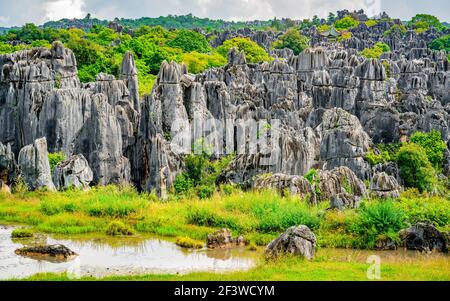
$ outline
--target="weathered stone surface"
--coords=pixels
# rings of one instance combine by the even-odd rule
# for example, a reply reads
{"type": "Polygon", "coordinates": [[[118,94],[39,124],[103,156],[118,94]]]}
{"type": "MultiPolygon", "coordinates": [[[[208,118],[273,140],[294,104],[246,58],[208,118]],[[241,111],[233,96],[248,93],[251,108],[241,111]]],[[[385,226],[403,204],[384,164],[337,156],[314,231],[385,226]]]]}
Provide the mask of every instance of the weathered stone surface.
{"type": "Polygon", "coordinates": [[[399,234],[403,247],[404,246],[408,249],[429,252],[431,251],[446,252],[448,248],[445,235],[436,229],[432,224],[428,223],[417,223],[411,227],[400,231],[399,234]]]}
{"type": "Polygon", "coordinates": [[[299,226],[294,226],[288,229],[284,232],[277,238],[270,243],[265,250],[265,254],[270,257],[275,257],[284,254],[288,253],[289,254],[301,256],[309,260],[313,259],[315,253],[316,243],[316,238],[313,232],[306,226],[301,225],[299,226]]]}
{"type": "Polygon", "coordinates": [[[352,195],[351,194],[344,191],[340,193],[332,196],[331,195],[330,208],[333,209],[343,210],[346,209],[353,209],[358,207],[361,199],[360,197],[352,195]]]}
{"type": "Polygon", "coordinates": [[[8,185],[11,185],[14,181],[18,171],[17,170],[17,166],[15,160],[14,154],[12,152],[10,144],[4,145],[0,142],[0,178],[5,188],[7,184],[8,185]]]}
{"type": "Polygon", "coordinates": [[[383,198],[398,198],[400,195],[401,188],[396,179],[392,176],[390,176],[384,172],[382,172],[374,175],[371,180],[370,187],[371,193],[378,197],[383,198]]]}
{"type": "Polygon", "coordinates": [[[71,188],[84,189],[88,189],[90,184],[93,179],[93,173],[87,161],[82,154],[73,156],[67,160],[60,163],[56,166],[53,172],[53,181],[55,185],[56,189],[61,190],[71,188]]]}
{"type": "Polygon", "coordinates": [[[232,237],[231,231],[227,228],[223,228],[207,236],[207,247],[210,248],[230,248],[234,247],[243,246],[245,245],[245,241],[243,237],[241,236],[235,237],[237,238],[232,237]]]}
{"type": "Polygon", "coordinates": [[[359,177],[364,179],[368,177],[369,169],[368,163],[364,159],[365,154],[367,153],[372,143],[371,139],[363,129],[357,117],[348,113],[341,108],[336,108],[325,111],[321,125],[322,131],[322,138],[320,148],[320,159],[326,162],[324,168],[327,169],[332,169],[339,166],[348,166],[359,177]]]}
{"type": "Polygon", "coordinates": [[[20,150],[18,158],[18,163],[20,170],[29,189],[34,190],[44,188],[53,191],[55,187],[52,181],[49,160],[48,161],[47,143],[46,138],[40,138],[35,141],[34,144],[26,146],[20,150]]]}

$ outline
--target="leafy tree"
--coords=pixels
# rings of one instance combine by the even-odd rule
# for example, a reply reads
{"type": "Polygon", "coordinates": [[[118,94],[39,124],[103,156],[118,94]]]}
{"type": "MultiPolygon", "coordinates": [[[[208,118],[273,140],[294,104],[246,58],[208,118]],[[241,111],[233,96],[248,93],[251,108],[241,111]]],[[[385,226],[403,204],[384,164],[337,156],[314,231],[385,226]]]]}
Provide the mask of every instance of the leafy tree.
{"type": "Polygon", "coordinates": [[[412,135],[410,139],[414,143],[421,146],[425,151],[429,161],[437,171],[441,171],[444,159],[444,152],[446,148],[446,144],[442,139],[441,133],[434,130],[428,133],[417,132],[412,135]]]}
{"type": "Polygon", "coordinates": [[[335,20],[336,22],[337,17],[334,13],[330,12],[327,19],[327,24],[334,24],[335,20]]]}
{"type": "Polygon", "coordinates": [[[359,25],[359,21],[356,20],[352,17],[348,15],[343,18],[335,22],[334,25],[337,30],[347,30],[351,28],[355,27],[359,25]]]}
{"type": "Polygon", "coordinates": [[[183,54],[182,61],[186,64],[188,71],[195,74],[200,73],[204,71],[209,68],[216,67],[220,67],[226,65],[226,59],[221,55],[217,53],[207,54],[200,53],[194,52],[190,52],[192,53],[187,53],[183,54]]]}
{"type": "Polygon", "coordinates": [[[413,143],[409,143],[400,148],[397,155],[397,162],[400,169],[400,173],[405,183],[405,187],[413,187],[418,188],[420,192],[427,191],[431,191],[434,187],[436,176],[435,171],[428,159],[427,153],[420,145],[413,143]]]}
{"type": "Polygon", "coordinates": [[[390,47],[386,44],[382,42],[378,42],[371,48],[367,48],[362,51],[361,54],[367,58],[374,58],[378,59],[382,54],[386,52],[390,52],[390,47]]]}
{"type": "Polygon", "coordinates": [[[429,47],[434,50],[444,50],[448,52],[450,52],[450,35],[445,35],[434,40],[430,43],[429,47]]]}
{"type": "Polygon", "coordinates": [[[186,52],[190,52],[194,51],[202,53],[207,53],[210,49],[209,44],[205,37],[201,34],[190,30],[179,30],[174,38],[167,43],[168,46],[181,49],[186,52]]]}
{"type": "Polygon", "coordinates": [[[441,31],[445,29],[445,27],[440,21],[437,17],[431,15],[425,14],[418,14],[412,18],[408,23],[411,27],[418,29],[427,29],[432,26],[433,27],[439,31],[441,31]]]}
{"type": "Polygon", "coordinates": [[[240,51],[244,51],[248,63],[255,63],[265,61],[269,61],[273,60],[263,48],[253,41],[247,38],[237,37],[226,41],[222,45],[217,48],[217,52],[226,58],[230,49],[235,47],[240,51]]]}
{"type": "Polygon", "coordinates": [[[272,46],[277,49],[281,49],[288,48],[292,50],[293,50],[294,54],[297,55],[303,51],[305,49],[309,47],[309,39],[306,37],[300,34],[300,32],[296,29],[291,28],[293,29],[290,29],[284,34],[278,39],[280,40],[275,41],[272,46]]]}

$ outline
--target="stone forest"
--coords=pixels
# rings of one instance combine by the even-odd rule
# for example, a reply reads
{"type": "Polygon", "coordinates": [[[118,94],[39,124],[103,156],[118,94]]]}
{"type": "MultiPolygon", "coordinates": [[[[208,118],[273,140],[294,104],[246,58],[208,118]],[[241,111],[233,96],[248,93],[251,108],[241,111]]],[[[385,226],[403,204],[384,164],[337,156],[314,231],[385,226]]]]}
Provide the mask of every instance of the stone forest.
{"type": "Polygon", "coordinates": [[[192,15],[106,21],[90,17],[50,22],[40,26],[29,24],[0,31],[0,279],[59,280],[69,279],[152,280],[450,280],[450,261],[448,257],[450,221],[450,27],[433,16],[420,14],[409,20],[395,19],[384,13],[372,18],[361,11],[332,12],[327,19],[232,22],[197,18],[192,15]],[[381,258],[381,275],[368,275],[371,254],[381,258]]]}

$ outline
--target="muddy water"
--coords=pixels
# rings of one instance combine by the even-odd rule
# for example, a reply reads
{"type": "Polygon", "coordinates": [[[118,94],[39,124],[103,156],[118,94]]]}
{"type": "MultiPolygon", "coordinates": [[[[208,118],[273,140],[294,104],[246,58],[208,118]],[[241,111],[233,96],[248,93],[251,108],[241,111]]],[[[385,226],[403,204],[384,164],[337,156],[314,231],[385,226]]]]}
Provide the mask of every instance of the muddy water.
{"type": "Polygon", "coordinates": [[[49,272],[58,273],[67,272],[75,277],[84,276],[104,277],[110,275],[147,274],[151,273],[168,274],[185,273],[199,271],[207,271],[220,272],[240,270],[246,270],[254,266],[255,262],[253,253],[244,249],[222,250],[189,250],[179,247],[172,242],[156,238],[142,237],[113,238],[107,237],[96,238],[82,237],[75,237],[71,238],[54,236],[40,237],[38,243],[55,244],[62,244],[80,255],[69,261],[53,261],[42,258],[36,259],[16,255],[13,251],[26,245],[34,244],[37,240],[17,239],[11,239],[12,226],[0,226],[0,279],[21,278],[35,274],[49,272]]]}

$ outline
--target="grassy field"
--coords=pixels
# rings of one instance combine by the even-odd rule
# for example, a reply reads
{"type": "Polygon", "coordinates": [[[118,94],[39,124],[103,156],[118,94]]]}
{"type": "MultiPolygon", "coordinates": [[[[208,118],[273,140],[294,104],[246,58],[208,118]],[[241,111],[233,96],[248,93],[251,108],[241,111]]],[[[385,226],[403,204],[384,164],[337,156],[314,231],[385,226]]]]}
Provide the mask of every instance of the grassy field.
{"type": "Polygon", "coordinates": [[[109,280],[118,281],[129,280],[148,281],[163,280],[194,281],[225,280],[234,281],[238,280],[261,281],[313,281],[330,281],[334,280],[343,281],[356,281],[379,280],[393,281],[402,280],[421,280],[448,281],[450,277],[450,262],[446,255],[430,254],[432,255],[419,254],[414,257],[385,256],[381,255],[380,270],[380,279],[369,279],[367,272],[372,264],[366,262],[369,252],[363,252],[353,251],[350,256],[348,251],[339,253],[332,250],[319,251],[315,259],[311,262],[296,258],[288,257],[270,261],[261,260],[258,266],[248,271],[232,272],[222,274],[208,272],[194,273],[183,275],[175,275],[171,274],[163,275],[154,274],[131,276],[113,276],[100,279],[89,277],[74,279],[65,274],[54,274],[48,273],[40,274],[24,279],[34,281],[43,280],[54,281],[77,280],[85,281],[96,280],[109,280]]]}
{"type": "Polygon", "coordinates": [[[309,226],[315,233],[320,247],[328,247],[369,249],[373,247],[377,239],[388,237],[395,239],[397,231],[417,221],[432,221],[440,230],[449,231],[450,209],[450,197],[420,195],[416,192],[407,191],[396,201],[364,200],[359,209],[342,211],[327,210],[328,203],[324,202],[315,207],[301,201],[297,196],[281,196],[271,190],[242,192],[238,190],[218,192],[208,199],[170,197],[167,201],[159,200],[154,194],[140,194],[128,186],[109,186],[94,188],[87,192],[78,191],[54,192],[28,192],[10,195],[0,193],[0,223],[19,223],[32,226],[33,230],[48,233],[71,234],[105,232],[112,222],[119,221],[136,233],[150,233],[168,237],[185,237],[204,241],[208,234],[222,227],[230,228],[235,235],[242,234],[251,243],[261,246],[265,245],[290,226],[302,224],[309,226]]]}
{"type": "MultiPolygon", "coordinates": [[[[388,237],[395,240],[398,230],[418,221],[431,221],[442,231],[449,231],[450,207],[450,197],[421,195],[414,191],[405,191],[399,200],[383,200],[368,199],[363,201],[360,208],[341,212],[328,209],[327,201],[313,207],[294,196],[282,196],[270,190],[245,192],[237,190],[215,192],[210,199],[186,198],[171,196],[164,201],[151,194],[140,194],[128,186],[95,187],[87,192],[78,191],[54,192],[27,192],[10,195],[0,193],[0,223],[9,223],[29,225],[33,231],[66,235],[89,233],[93,235],[103,235],[118,225],[124,225],[133,233],[149,233],[167,237],[174,241],[180,237],[204,242],[208,234],[222,227],[230,228],[235,235],[243,234],[251,245],[265,246],[288,227],[301,224],[308,225],[317,236],[319,252],[311,263],[297,258],[284,258],[274,261],[260,260],[256,267],[248,271],[221,274],[207,273],[195,273],[184,275],[152,275],[108,277],[104,280],[367,280],[367,270],[370,264],[366,262],[369,250],[361,251],[357,249],[372,249],[377,239],[388,237]],[[338,248],[347,248],[345,255],[340,256],[338,248]],[[324,250],[336,250],[332,254],[324,250]],[[355,255],[349,258],[348,251],[355,255]]],[[[448,255],[443,255],[431,258],[426,255],[412,258],[381,258],[381,280],[450,280],[450,269],[448,255]]],[[[66,274],[38,274],[26,280],[69,280],[66,274]]]]}

